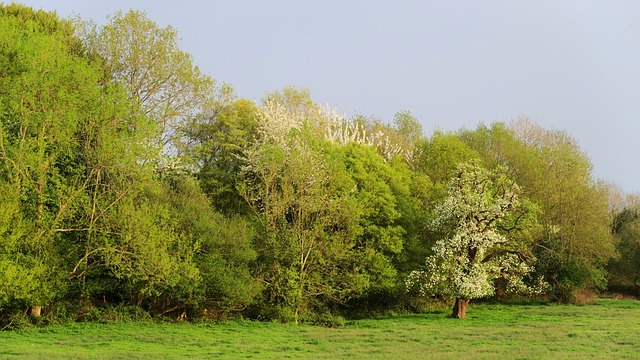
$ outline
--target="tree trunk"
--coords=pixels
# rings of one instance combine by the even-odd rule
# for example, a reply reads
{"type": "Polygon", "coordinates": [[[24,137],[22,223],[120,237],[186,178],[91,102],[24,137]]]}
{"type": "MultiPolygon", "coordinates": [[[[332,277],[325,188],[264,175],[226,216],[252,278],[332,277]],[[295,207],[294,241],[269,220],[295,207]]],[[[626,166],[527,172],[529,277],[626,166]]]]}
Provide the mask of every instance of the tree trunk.
{"type": "Polygon", "coordinates": [[[35,318],[36,317],[40,317],[41,315],[41,306],[32,306],[30,310],[30,316],[35,318]]]}
{"type": "Polygon", "coordinates": [[[469,301],[469,299],[463,299],[457,298],[454,305],[452,314],[451,315],[452,318],[456,318],[461,319],[466,317],[466,311],[469,301]]]}

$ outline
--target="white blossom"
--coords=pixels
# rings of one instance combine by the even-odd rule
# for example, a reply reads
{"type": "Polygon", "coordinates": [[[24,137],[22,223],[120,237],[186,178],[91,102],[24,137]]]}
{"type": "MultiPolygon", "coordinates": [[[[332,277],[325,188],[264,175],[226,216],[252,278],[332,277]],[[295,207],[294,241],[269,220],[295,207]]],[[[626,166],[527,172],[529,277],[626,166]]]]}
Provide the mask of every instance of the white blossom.
{"type": "Polygon", "coordinates": [[[292,131],[300,130],[305,126],[310,126],[326,140],[341,145],[352,143],[375,147],[380,155],[387,160],[399,154],[411,165],[414,156],[413,152],[395,143],[381,131],[374,133],[369,133],[362,122],[347,118],[345,114],[339,113],[337,109],[329,107],[314,107],[305,111],[297,111],[288,107],[276,100],[268,100],[261,106],[258,114],[259,120],[257,145],[268,142],[275,144],[289,152],[288,138],[292,131]]]}
{"type": "Polygon", "coordinates": [[[284,148],[287,148],[288,136],[293,129],[300,129],[305,120],[299,113],[291,112],[283,105],[276,101],[268,101],[259,109],[259,121],[258,134],[262,142],[272,142],[284,148]]]}
{"type": "Polygon", "coordinates": [[[507,291],[520,292],[532,292],[541,291],[544,282],[540,281],[537,288],[527,286],[523,280],[534,270],[529,264],[533,258],[497,229],[500,221],[519,206],[520,188],[503,174],[493,173],[475,164],[464,164],[459,167],[458,174],[449,182],[448,198],[435,209],[437,215],[431,226],[440,231],[453,223],[453,229],[446,238],[437,241],[432,248],[433,254],[426,259],[424,270],[412,272],[405,281],[408,289],[417,289],[421,295],[440,295],[468,299],[479,298],[493,295],[495,291],[494,282],[498,277],[507,281],[507,291]]]}

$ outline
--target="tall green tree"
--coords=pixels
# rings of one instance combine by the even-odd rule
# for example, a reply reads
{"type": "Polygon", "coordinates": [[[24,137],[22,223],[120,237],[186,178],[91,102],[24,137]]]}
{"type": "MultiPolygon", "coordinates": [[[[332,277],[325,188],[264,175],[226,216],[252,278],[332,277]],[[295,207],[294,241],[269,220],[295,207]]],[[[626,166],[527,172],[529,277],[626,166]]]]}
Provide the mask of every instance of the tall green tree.
{"type": "Polygon", "coordinates": [[[393,120],[394,125],[397,132],[402,138],[398,141],[404,149],[413,151],[417,145],[424,137],[422,126],[416,117],[415,117],[408,111],[404,110],[396,113],[393,120]]]}
{"type": "Polygon", "coordinates": [[[103,61],[106,72],[114,81],[126,85],[134,107],[140,107],[148,117],[158,124],[162,145],[181,151],[182,145],[178,130],[187,121],[197,114],[213,114],[233,98],[233,90],[229,85],[219,84],[193,64],[192,56],[179,48],[177,31],[170,26],[163,28],[148,18],[144,12],[131,10],[125,13],[119,12],[109,17],[107,25],[99,26],[92,22],[76,21],[76,26],[87,48],[95,54],[103,61]]]}
{"type": "Polygon", "coordinates": [[[399,206],[399,199],[408,200],[410,193],[409,184],[411,180],[411,172],[404,166],[393,167],[380,156],[374,147],[355,143],[349,143],[344,146],[346,168],[355,184],[353,191],[360,210],[356,223],[362,229],[357,241],[357,246],[361,259],[361,265],[369,280],[368,293],[375,293],[388,291],[394,289],[397,281],[397,270],[395,266],[403,250],[403,241],[406,231],[400,224],[401,212],[399,206]]]}
{"type": "Polygon", "coordinates": [[[323,149],[327,144],[317,140],[314,134],[306,129],[290,128],[284,135],[273,129],[280,129],[276,120],[289,124],[291,119],[282,118],[295,115],[276,103],[262,112],[262,138],[245,151],[244,181],[241,192],[251,207],[260,226],[255,246],[258,253],[258,275],[265,285],[264,298],[268,304],[281,308],[277,316],[297,322],[326,302],[342,302],[360,292],[364,286],[355,265],[354,232],[349,220],[353,213],[355,204],[350,193],[353,185],[339,162],[323,149]],[[273,110],[277,113],[264,113],[273,110]]]}
{"type": "Polygon", "coordinates": [[[125,174],[128,166],[139,167],[139,161],[148,148],[139,144],[149,126],[145,119],[132,108],[121,88],[101,81],[101,71],[97,65],[77,48],[78,42],[71,41],[67,26],[54,15],[12,5],[3,9],[0,26],[1,89],[0,104],[0,178],[9,208],[18,207],[15,216],[7,218],[10,229],[12,246],[4,247],[6,258],[16,260],[27,280],[14,277],[16,286],[30,291],[20,291],[21,296],[14,296],[13,301],[38,308],[65,294],[70,289],[67,285],[68,272],[75,274],[77,260],[87,254],[85,250],[94,228],[91,221],[100,216],[94,200],[104,195],[95,185],[104,184],[105,174],[125,174]]]}
{"type": "MultiPolygon", "coordinates": [[[[0,188],[3,211],[9,211],[0,222],[0,261],[5,269],[0,307],[45,309],[57,299],[76,300],[84,306],[91,306],[98,297],[103,301],[130,302],[160,315],[177,308],[196,307],[200,301],[216,305],[235,299],[246,304],[252,295],[250,290],[238,291],[240,287],[251,288],[250,282],[239,284],[218,274],[233,273],[238,281],[250,280],[248,264],[253,258],[248,245],[250,234],[236,240],[237,250],[217,262],[206,261],[221,254],[232,235],[222,235],[226,223],[219,219],[217,225],[198,230],[196,221],[215,216],[202,210],[210,207],[198,187],[189,187],[190,177],[185,174],[173,183],[164,178],[177,170],[148,160],[157,158],[160,150],[155,141],[158,124],[121,82],[105,76],[104,63],[92,53],[85,52],[69,39],[69,27],[55,25],[58,17],[13,6],[9,11],[4,7],[0,19],[0,82],[0,188]],[[186,205],[201,204],[196,216],[186,205]],[[204,289],[203,273],[208,276],[210,291],[204,289]],[[188,219],[194,226],[183,225],[188,219]]],[[[231,222],[238,230],[233,236],[242,234],[240,224],[231,222]]]]}
{"type": "Polygon", "coordinates": [[[425,141],[420,143],[420,148],[417,163],[417,169],[427,175],[435,184],[440,186],[444,190],[449,180],[456,171],[459,164],[475,159],[479,159],[479,154],[471,147],[463,141],[460,137],[453,133],[445,133],[441,131],[436,131],[425,141]]]}
{"type": "MultiPolygon", "coordinates": [[[[237,216],[227,217],[214,210],[207,196],[201,189],[197,180],[189,175],[165,173],[162,177],[165,184],[164,198],[175,221],[173,228],[186,242],[191,244],[193,251],[178,253],[183,259],[192,256],[193,264],[197,267],[199,276],[194,283],[179,284],[180,292],[168,291],[164,297],[176,307],[188,307],[206,311],[211,315],[221,316],[227,313],[240,311],[250,304],[260,290],[259,284],[252,275],[252,264],[256,259],[256,253],[252,247],[255,231],[249,221],[237,216]]],[[[167,304],[165,309],[172,309],[167,304]]]]}
{"type": "Polygon", "coordinates": [[[115,289],[96,289],[108,293],[114,290],[126,296],[119,300],[143,307],[152,313],[160,315],[174,312],[206,310],[217,314],[240,310],[250,302],[257,292],[258,288],[250,273],[249,263],[255,259],[255,254],[251,247],[252,232],[247,223],[237,219],[227,219],[213,211],[208,200],[193,178],[187,175],[164,170],[160,179],[150,179],[135,197],[127,197],[128,201],[117,204],[107,218],[107,223],[111,225],[110,232],[101,237],[102,245],[93,256],[94,264],[97,259],[102,262],[95,275],[100,275],[106,270],[117,280],[115,289]]]}

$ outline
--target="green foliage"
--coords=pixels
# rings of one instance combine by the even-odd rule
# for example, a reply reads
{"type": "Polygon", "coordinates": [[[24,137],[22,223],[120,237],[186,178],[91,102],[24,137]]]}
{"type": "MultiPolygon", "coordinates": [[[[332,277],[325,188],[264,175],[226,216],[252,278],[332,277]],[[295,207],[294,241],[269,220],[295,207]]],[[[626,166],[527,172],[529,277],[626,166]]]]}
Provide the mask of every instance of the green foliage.
{"type": "Polygon", "coordinates": [[[321,326],[329,328],[336,328],[343,327],[346,323],[346,319],[339,315],[335,315],[329,312],[321,311],[317,311],[309,314],[302,319],[302,323],[310,325],[321,326]]]}
{"type": "Polygon", "coordinates": [[[188,251],[182,256],[183,260],[188,253],[193,253],[193,262],[199,271],[200,279],[196,287],[184,292],[190,295],[190,304],[199,308],[218,311],[240,311],[253,300],[260,288],[251,274],[250,264],[255,261],[256,254],[251,245],[254,235],[252,224],[240,217],[226,217],[213,210],[206,196],[191,177],[179,177],[168,180],[171,184],[169,191],[171,212],[177,220],[174,228],[188,238],[196,248],[192,251],[188,251]]]}
{"type": "Polygon", "coordinates": [[[400,216],[396,204],[396,200],[393,190],[407,194],[408,192],[407,184],[401,183],[401,175],[395,172],[371,147],[355,144],[348,144],[346,151],[346,163],[347,169],[356,184],[357,192],[356,197],[363,207],[363,216],[371,222],[364,225],[364,237],[375,238],[378,250],[392,254],[399,253],[402,247],[401,240],[402,230],[397,226],[393,226],[395,222],[400,216]]]}
{"type": "Polygon", "coordinates": [[[612,232],[617,240],[616,247],[618,255],[610,261],[607,267],[610,273],[609,286],[624,291],[634,293],[638,293],[640,288],[640,216],[637,208],[631,206],[627,206],[620,211],[614,214],[612,222],[612,232]]]}
{"type": "Polygon", "coordinates": [[[127,306],[121,304],[117,305],[109,305],[98,307],[92,307],[84,310],[80,315],[78,322],[93,322],[107,324],[112,324],[135,323],[143,321],[151,321],[152,319],[151,315],[137,306],[127,306]]]}
{"type": "MultiPolygon", "coordinates": [[[[523,208],[495,220],[496,232],[515,242],[534,246],[536,272],[550,281],[555,298],[566,300],[609,283],[638,286],[638,209],[629,203],[610,211],[606,200],[611,191],[593,179],[590,160],[565,132],[545,130],[526,120],[451,133],[437,132],[423,139],[421,123],[408,111],[397,112],[392,122],[357,115],[349,118],[312,100],[309,90],[289,88],[267,94],[261,104],[236,98],[230,85],[220,84],[194,66],[192,56],[179,48],[175,28],[159,26],[140,11],[118,12],[103,27],[80,19],[60,20],[57,15],[14,4],[0,6],[0,285],[0,325],[62,322],[72,319],[124,318],[129,309],[158,316],[223,318],[238,313],[261,318],[342,326],[340,312],[403,311],[419,301],[404,291],[404,279],[422,263],[443,236],[455,235],[455,220],[437,229],[428,226],[444,214],[437,204],[464,193],[482,204],[482,191],[472,186],[453,193],[447,187],[460,164],[472,161],[489,169],[508,167],[502,185],[512,185],[511,179],[522,186],[523,208]],[[521,221],[535,211],[541,226],[521,227],[521,221]],[[42,306],[42,317],[25,315],[42,306]]],[[[500,247],[504,253],[525,254],[525,247],[500,247]]]]}
{"type": "Polygon", "coordinates": [[[35,10],[29,7],[20,4],[12,3],[7,5],[0,5],[0,17],[5,18],[13,18],[24,28],[30,28],[37,32],[41,32],[45,34],[54,36],[65,43],[73,52],[79,55],[82,51],[82,46],[81,41],[74,36],[74,29],[72,23],[63,19],[59,19],[55,13],[47,12],[43,10],[35,10]]]}
{"type": "Polygon", "coordinates": [[[213,206],[218,210],[227,214],[246,214],[248,211],[246,203],[237,190],[241,180],[240,172],[242,163],[240,157],[245,150],[257,135],[258,111],[257,106],[249,100],[240,99],[224,107],[218,112],[211,114],[204,114],[193,119],[180,129],[182,134],[187,140],[188,146],[185,153],[195,165],[196,174],[202,188],[211,200],[213,206]]]}
{"type": "Polygon", "coordinates": [[[355,200],[358,205],[359,214],[353,214],[354,222],[362,229],[358,237],[356,247],[361,256],[361,265],[369,280],[368,292],[373,293],[392,289],[396,284],[397,276],[394,262],[403,250],[403,238],[405,231],[399,224],[401,213],[399,209],[397,198],[407,199],[410,195],[410,191],[408,187],[411,175],[408,169],[399,165],[395,168],[384,162],[382,158],[373,147],[351,143],[345,146],[345,159],[346,169],[355,184],[355,200]]]}
{"type": "Polygon", "coordinates": [[[107,221],[113,226],[112,231],[117,231],[117,236],[103,237],[104,247],[99,253],[102,257],[105,265],[116,278],[123,280],[127,283],[131,298],[137,306],[148,300],[153,313],[163,313],[172,307],[172,300],[189,301],[188,296],[192,289],[200,280],[198,270],[193,260],[193,255],[199,245],[179,229],[177,225],[178,218],[172,214],[172,209],[167,203],[165,189],[157,189],[148,188],[137,197],[114,207],[113,217],[109,217],[107,221]]]}
{"type": "Polygon", "coordinates": [[[245,151],[244,181],[241,192],[254,211],[259,228],[255,245],[258,252],[258,274],[265,285],[265,300],[277,307],[288,307],[293,309],[293,318],[297,323],[319,298],[340,302],[362,291],[363,283],[355,265],[354,230],[349,218],[356,212],[350,191],[353,185],[338,161],[323,150],[323,143],[315,140],[313,135],[304,129],[300,132],[293,130],[278,141],[266,138],[245,151]]]}
{"type": "Polygon", "coordinates": [[[397,133],[401,135],[402,139],[399,143],[400,143],[402,147],[413,152],[415,146],[423,139],[423,130],[421,125],[417,118],[416,118],[407,110],[398,112],[394,116],[394,123],[397,133]]]}
{"type": "Polygon", "coordinates": [[[489,166],[501,164],[509,166],[509,175],[522,186],[524,195],[540,207],[539,223],[543,226],[535,237],[535,254],[538,260],[536,267],[538,273],[544,275],[551,285],[554,295],[560,299],[568,298],[576,288],[601,288],[606,284],[604,267],[615,251],[612,237],[609,231],[609,220],[606,190],[594,181],[591,173],[592,167],[590,160],[579,148],[576,142],[564,132],[546,130],[526,119],[521,119],[508,127],[498,122],[490,127],[481,126],[474,131],[463,131],[459,135],[469,146],[477,151],[489,166]]]}
{"type": "Polygon", "coordinates": [[[159,148],[155,146],[156,122],[140,112],[121,85],[103,81],[102,63],[83,56],[63,41],[68,34],[48,33],[30,19],[47,19],[40,13],[30,18],[24,9],[17,18],[10,14],[0,18],[0,55],[4,62],[0,106],[0,192],[3,196],[0,223],[0,262],[3,266],[0,308],[18,308],[34,305],[44,305],[47,313],[55,309],[54,299],[74,298],[90,310],[92,301],[123,302],[143,307],[156,314],[205,305],[237,309],[249,302],[255,292],[248,265],[255,257],[249,245],[251,233],[241,221],[227,220],[212,212],[209,202],[191,178],[170,174],[168,169],[154,166],[150,160],[158,157],[159,148]],[[224,248],[235,240],[233,252],[224,248]],[[167,175],[161,179],[156,171],[167,175]]]}
{"type": "Polygon", "coordinates": [[[129,293],[127,299],[134,305],[143,305],[156,315],[182,311],[189,309],[201,311],[208,308],[217,311],[240,310],[251,301],[258,289],[249,272],[249,264],[256,257],[250,246],[252,233],[247,224],[239,219],[226,219],[213,211],[208,200],[192,178],[182,175],[172,175],[168,173],[159,181],[148,183],[141,193],[129,203],[114,207],[115,218],[108,220],[118,235],[106,237],[102,245],[93,256],[99,256],[103,265],[121,284],[116,286],[129,293]]]}
{"type": "Polygon", "coordinates": [[[68,249],[70,234],[88,184],[86,164],[82,155],[86,144],[84,130],[94,122],[124,114],[116,112],[118,93],[110,88],[98,87],[99,72],[69,46],[66,33],[51,32],[58,27],[49,22],[55,20],[55,16],[47,17],[40,13],[28,17],[29,10],[23,9],[17,13],[9,11],[0,19],[0,58],[7,60],[3,62],[0,104],[0,180],[8,207],[20,206],[13,217],[3,218],[12,229],[11,236],[3,237],[14,246],[2,247],[6,251],[0,257],[18,259],[12,266],[23,274],[10,280],[13,285],[23,289],[13,294],[13,301],[29,304],[45,304],[65,292],[65,253],[68,249]],[[49,24],[43,28],[35,20],[49,24]]]}
{"type": "Polygon", "coordinates": [[[320,114],[320,107],[312,100],[310,91],[307,89],[298,89],[294,87],[286,87],[281,91],[276,91],[267,93],[262,100],[263,105],[271,102],[280,104],[284,106],[286,110],[291,116],[305,119],[311,123],[317,121],[320,114]]]}
{"type": "Polygon", "coordinates": [[[170,26],[162,28],[148,18],[145,12],[130,10],[126,13],[118,12],[108,18],[108,24],[99,27],[95,23],[78,20],[75,25],[85,45],[92,55],[100,59],[106,71],[115,82],[123,84],[131,96],[134,107],[142,109],[147,116],[157,124],[162,145],[169,147],[173,151],[180,151],[183,145],[177,130],[195,114],[215,112],[233,97],[233,89],[225,84],[220,85],[194,65],[191,55],[181,50],[178,45],[177,31],[170,26]]]}
{"type": "Polygon", "coordinates": [[[46,268],[34,263],[33,259],[19,251],[25,235],[33,232],[23,218],[20,209],[19,193],[16,188],[0,181],[0,240],[0,265],[3,270],[0,274],[0,281],[3,285],[0,289],[0,309],[11,300],[18,299],[28,299],[30,294],[38,291],[38,283],[33,279],[43,275],[46,268]]]}
{"type": "MultiPolygon", "coordinates": [[[[458,165],[471,160],[479,158],[479,154],[458,137],[454,134],[437,131],[428,139],[420,144],[420,156],[417,162],[418,169],[423,172],[436,184],[446,184],[451,177],[455,172],[458,165]]],[[[445,187],[441,185],[443,192],[445,187]]]]}

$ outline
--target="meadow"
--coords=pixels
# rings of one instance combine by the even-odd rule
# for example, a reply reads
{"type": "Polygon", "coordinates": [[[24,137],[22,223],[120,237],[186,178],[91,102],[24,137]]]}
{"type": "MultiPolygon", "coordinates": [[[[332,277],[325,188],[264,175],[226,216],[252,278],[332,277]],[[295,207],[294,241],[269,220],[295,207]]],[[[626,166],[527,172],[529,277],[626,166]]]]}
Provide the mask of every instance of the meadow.
{"type": "Polygon", "coordinates": [[[343,327],[331,328],[314,326],[246,321],[183,323],[136,322],[132,323],[76,323],[0,333],[0,358],[49,359],[163,359],[253,358],[272,359],[328,358],[371,359],[440,359],[444,358],[467,359],[561,359],[604,358],[627,359],[638,358],[640,351],[640,302],[633,300],[600,299],[595,304],[584,306],[550,304],[535,305],[471,304],[467,318],[462,320],[447,318],[448,309],[436,310],[429,313],[374,319],[350,320],[343,327]]]}

